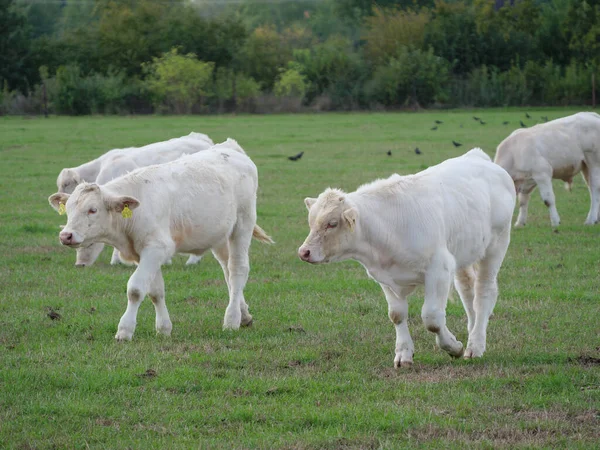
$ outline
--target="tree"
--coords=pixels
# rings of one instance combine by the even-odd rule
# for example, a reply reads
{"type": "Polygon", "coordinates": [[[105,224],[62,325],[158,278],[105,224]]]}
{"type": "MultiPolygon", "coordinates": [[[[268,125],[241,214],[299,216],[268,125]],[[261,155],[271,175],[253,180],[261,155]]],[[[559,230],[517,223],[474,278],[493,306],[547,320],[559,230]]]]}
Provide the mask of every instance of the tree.
{"type": "Polygon", "coordinates": [[[28,80],[26,75],[30,68],[28,65],[30,57],[28,35],[28,28],[24,14],[16,9],[15,5],[13,0],[0,0],[0,89],[3,89],[5,84],[9,90],[18,89],[24,92],[28,87],[28,80]]]}

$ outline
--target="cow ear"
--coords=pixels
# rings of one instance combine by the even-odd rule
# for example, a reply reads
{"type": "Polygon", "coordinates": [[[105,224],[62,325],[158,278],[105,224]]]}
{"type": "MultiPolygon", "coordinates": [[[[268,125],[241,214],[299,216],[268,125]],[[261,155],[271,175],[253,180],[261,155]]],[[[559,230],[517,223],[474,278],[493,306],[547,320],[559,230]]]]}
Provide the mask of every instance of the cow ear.
{"type": "Polygon", "coordinates": [[[117,213],[121,213],[126,206],[131,210],[132,210],[138,207],[140,203],[136,198],[128,196],[119,196],[121,197],[116,197],[110,200],[108,209],[116,211],[117,213]]]}
{"type": "Polygon", "coordinates": [[[70,194],[62,193],[55,193],[48,198],[48,200],[50,204],[57,212],[61,212],[70,196],[70,194]],[[61,209],[61,205],[63,205],[62,207],[61,209]]]}
{"type": "Polygon", "coordinates": [[[316,203],[317,199],[316,198],[312,198],[308,197],[304,199],[304,202],[308,210],[310,211],[311,207],[316,203]]]}
{"type": "Polygon", "coordinates": [[[345,209],[347,210],[343,211],[342,216],[346,222],[349,227],[351,231],[353,231],[355,226],[356,220],[358,216],[358,212],[356,208],[352,207],[354,208],[345,209]]]}

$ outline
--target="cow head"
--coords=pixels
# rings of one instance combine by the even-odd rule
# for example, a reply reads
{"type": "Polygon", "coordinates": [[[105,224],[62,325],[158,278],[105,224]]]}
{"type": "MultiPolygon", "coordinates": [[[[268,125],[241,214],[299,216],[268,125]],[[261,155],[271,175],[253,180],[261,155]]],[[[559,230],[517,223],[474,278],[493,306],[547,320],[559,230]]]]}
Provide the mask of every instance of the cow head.
{"type": "Polygon", "coordinates": [[[86,247],[94,243],[100,242],[110,235],[110,228],[117,216],[127,207],[132,210],[139,206],[139,200],[129,196],[116,196],[111,194],[97,184],[82,183],[74,190],[73,194],[57,193],[49,197],[49,201],[52,207],[60,212],[64,208],[68,216],[68,222],[58,236],[62,244],[73,248],[86,247]]]}
{"type": "Polygon", "coordinates": [[[75,189],[82,181],[82,180],[78,173],[74,169],[68,168],[64,168],[60,173],[57,179],[57,185],[59,193],[64,193],[71,194],[75,189]]]}
{"type": "Polygon", "coordinates": [[[304,261],[311,263],[324,263],[342,260],[347,258],[348,252],[352,250],[355,237],[355,230],[358,217],[358,210],[348,201],[344,192],[334,189],[328,189],[317,198],[305,198],[305,204],[309,212],[308,220],[310,229],[310,233],[298,251],[299,257],[304,261]]]}

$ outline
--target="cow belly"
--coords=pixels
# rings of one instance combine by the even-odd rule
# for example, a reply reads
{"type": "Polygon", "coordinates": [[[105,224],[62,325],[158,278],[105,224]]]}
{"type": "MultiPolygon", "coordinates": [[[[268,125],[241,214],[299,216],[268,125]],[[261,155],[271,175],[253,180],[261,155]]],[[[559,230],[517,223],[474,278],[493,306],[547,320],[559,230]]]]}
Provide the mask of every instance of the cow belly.
{"type": "Polygon", "coordinates": [[[577,161],[579,162],[569,164],[554,168],[552,177],[555,179],[560,179],[564,181],[571,181],[575,175],[579,173],[581,169],[581,161],[577,161]]]}

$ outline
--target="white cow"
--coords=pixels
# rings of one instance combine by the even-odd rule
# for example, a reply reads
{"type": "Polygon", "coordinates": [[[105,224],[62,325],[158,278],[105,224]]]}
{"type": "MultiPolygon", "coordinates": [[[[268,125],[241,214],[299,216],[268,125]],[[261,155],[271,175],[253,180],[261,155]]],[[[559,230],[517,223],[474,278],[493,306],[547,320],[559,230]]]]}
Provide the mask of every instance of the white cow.
{"type": "Polygon", "coordinates": [[[303,261],[315,264],[353,259],[358,261],[366,268],[368,275],[380,284],[388,303],[389,316],[396,329],[395,367],[412,365],[414,348],[408,327],[408,297],[418,285],[425,285],[425,297],[421,316],[426,328],[436,334],[437,345],[452,356],[469,358],[482,356],[486,346],[486,328],[497,298],[497,275],[509,245],[512,213],[515,197],[513,183],[507,173],[497,165],[480,149],[474,149],[460,157],[451,159],[413,175],[405,176],[395,175],[362,186],[352,194],[329,188],[316,198],[306,198],[305,203],[309,211],[310,234],[297,252],[303,261]],[[445,311],[452,278],[467,312],[469,337],[466,352],[463,346],[447,328],[445,311]]]}
{"type": "Polygon", "coordinates": [[[128,307],[119,324],[115,339],[130,340],[135,330],[137,311],[146,294],[150,295],[156,309],[156,331],[169,336],[173,327],[165,303],[161,266],[177,252],[201,255],[210,248],[222,267],[229,290],[229,301],[224,320],[224,328],[235,329],[252,321],[243,293],[249,270],[248,252],[252,236],[263,242],[273,242],[256,223],[256,195],[258,184],[257,169],[251,160],[234,140],[229,139],[207,150],[164,164],[139,169],[102,185],[81,183],[72,194],[56,193],[49,197],[50,204],[57,210],[64,204],[69,220],[59,236],[62,244],[74,248],[101,242],[114,246],[124,258],[139,263],[127,285],[128,307]]]}
{"type": "MultiPolygon", "coordinates": [[[[77,185],[85,181],[102,184],[138,168],[168,162],[178,158],[185,154],[192,154],[207,149],[215,144],[206,134],[193,132],[188,135],[161,142],[154,143],[138,148],[114,149],[89,162],[74,168],[67,168],[62,170],[59,175],[57,181],[58,192],[72,193],[77,185]]],[[[104,248],[104,244],[98,243],[85,248],[81,247],[77,249],[77,256],[75,265],[79,267],[91,266],[96,260],[104,248]]],[[[111,258],[111,264],[120,264],[119,253],[115,248],[111,258]]],[[[185,264],[194,264],[199,261],[200,257],[192,255],[185,264]]]]}
{"type": "Polygon", "coordinates": [[[549,209],[551,224],[554,228],[560,224],[560,218],[556,208],[554,193],[552,187],[552,179],[562,179],[570,191],[574,176],[581,171],[590,192],[591,204],[585,224],[596,224],[600,218],[600,114],[583,112],[524,129],[518,129],[500,143],[495,156],[495,162],[507,170],[514,182],[519,201],[519,214],[514,226],[524,226],[527,220],[527,210],[531,193],[537,184],[543,201],[549,209]]]}

